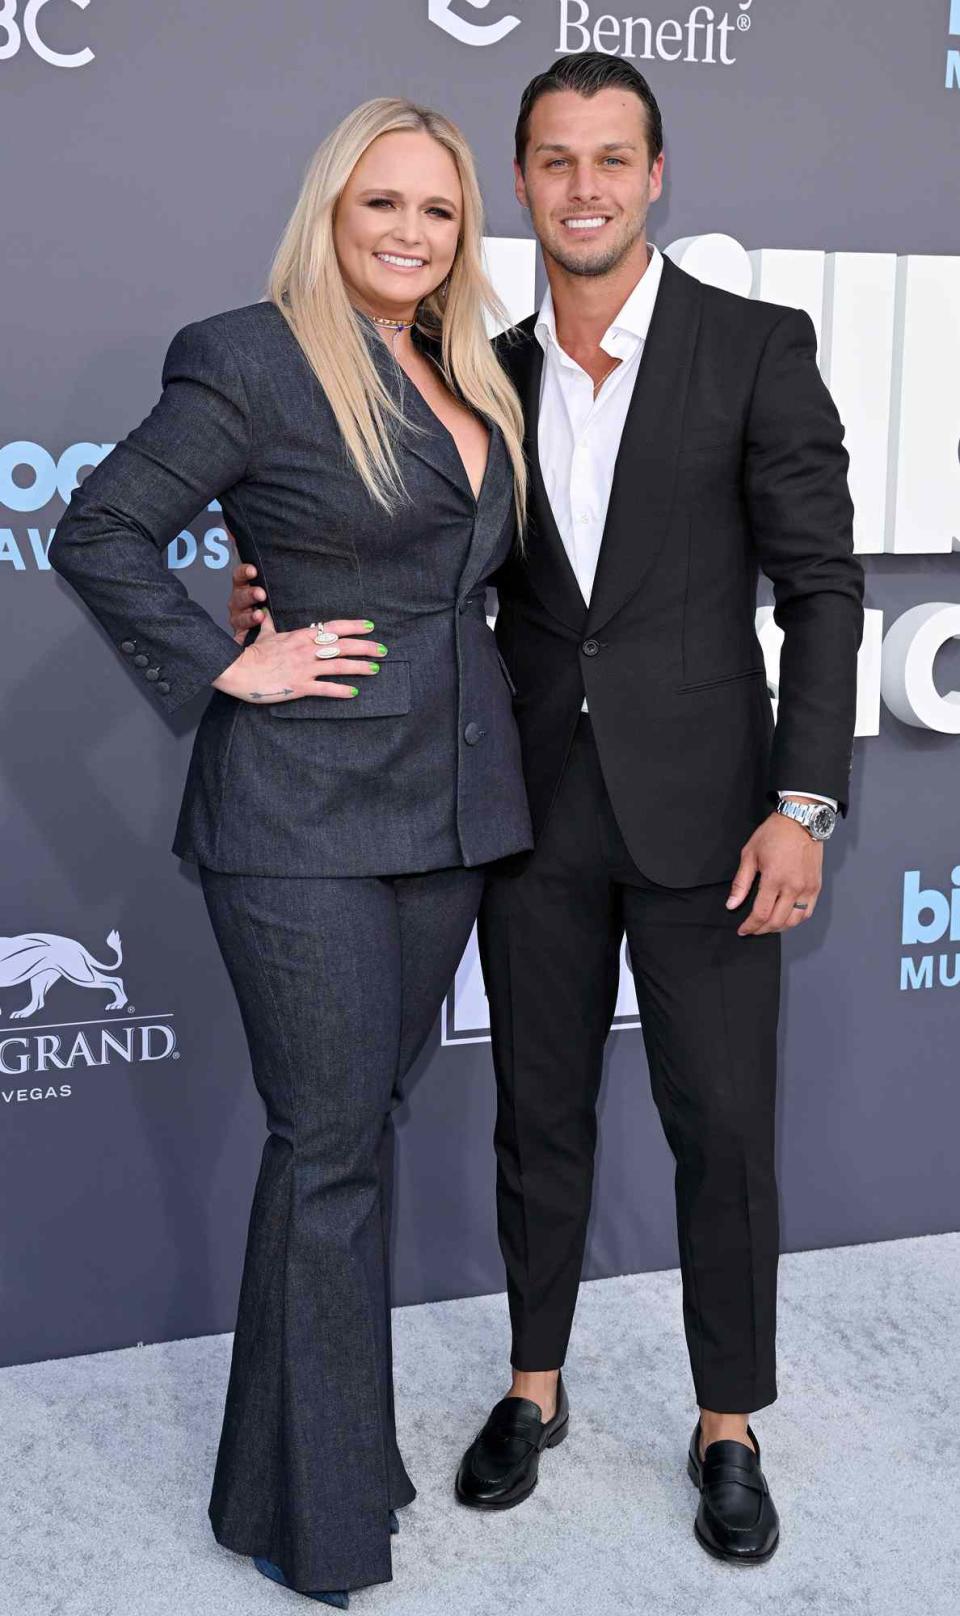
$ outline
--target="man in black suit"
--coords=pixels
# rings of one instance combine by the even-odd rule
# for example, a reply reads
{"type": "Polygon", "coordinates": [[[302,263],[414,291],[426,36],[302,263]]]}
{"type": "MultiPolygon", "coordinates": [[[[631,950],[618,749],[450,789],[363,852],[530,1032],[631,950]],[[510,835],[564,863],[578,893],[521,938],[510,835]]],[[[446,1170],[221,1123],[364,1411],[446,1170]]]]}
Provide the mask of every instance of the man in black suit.
{"type": "MultiPolygon", "coordinates": [[[[550,289],[538,313],[500,340],[500,352],[525,404],[531,485],[527,545],[498,574],[497,641],[512,675],[536,848],[504,861],[488,883],[479,927],[498,1088],[498,1220],[513,1330],[513,1383],[463,1458],[456,1481],[459,1500],[478,1508],[509,1508],[532,1492],[542,1451],[567,1435],[569,1407],[561,1373],[573,1318],[590,1206],[602,1053],[616,1003],[621,939],[626,931],[656,1104],[674,1157],[685,1332],[699,1411],[686,1462],[700,1493],[695,1533],[708,1552],[743,1563],[769,1559],[780,1531],[748,1413],[775,1401],[775,1320],[779,1230],[773,1147],[781,932],[812,916],[822,881],[822,843],[847,807],[864,577],[854,556],[843,427],[817,369],[815,331],[806,313],[739,297],[701,284],[647,245],[645,219],[663,184],[661,113],[645,79],[625,60],[590,53],[562,58],[524,91],[516,133],[516,186],[543,249],[550,289]],[[775,729],[754,622],[758,567],[771,578],[784,641],[775,729]]],[[[236,580],[233,621],[248,626],[254,592],[236,580]]]]}
{"type": "Polygon", "coordinates": [[[518,691],[515,702],[537,847],[505,863],[488,883],[479,928],[498,1083],[498,1211],[513,1330],[513,1385],[465,1456],[456,1482],[459,1499],[477,1507],[510,1507],[533,1489],[541,1451],[567,1434],[568,1406],[561,1375],[577,1292],[590,1202],[602,1053],[616,1003],[621,938],[627,933],[655,1101],[674,1157],[685,1332],[700,1413],[687,1462],[701,1493],[696,1536],[707,1550],[742,1562],[770,1557],[779,1526],[747,1415],[776,1399],[774,1340],[779,1229],[773,1154],[780,934],[812,915],[821,883],[822,841],[847,803],[862,615],[863,572],[854,557],[843,428],[816,366],[816,337],[808,315],[706,287],[647,247],[646,212],[662,191],[661,114],[644,78],[627,62],[598,54],[563,58],[526,88],[517,128],[515,182],[543,249],[550,289],[541,307],[500,350],[525,404],[531,492],[528,545],[499,575],[497,639],[518,691]],[[754,623],[758,566],[772,579],[784,642],[776,733],[754,623]]]}

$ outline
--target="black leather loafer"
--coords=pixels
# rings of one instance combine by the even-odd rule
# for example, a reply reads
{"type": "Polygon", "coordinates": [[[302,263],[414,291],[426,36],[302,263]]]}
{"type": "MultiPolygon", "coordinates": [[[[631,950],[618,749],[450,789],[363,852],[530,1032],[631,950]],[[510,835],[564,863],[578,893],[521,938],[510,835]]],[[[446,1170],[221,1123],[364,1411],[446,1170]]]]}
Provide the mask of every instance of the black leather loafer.
{"type": "Polygon", "coordinates": [[[694,1529],[697,1539],[706,1550],[718,1558],[739,1563],[760,1563],[769,1559],[779,1543],[779,1518],[760,1465],[759,1445],[751,1428],[747,1431],[757,1450],[755,1454],[739,1441],[722,1439],[709,1443],[702,1462],[699,1455],[701,1424],[699,1418],[690,1443],[687,1465],[688,1474],[701,1493],[694,1529]]]}
{"type": "Polygon", "coordinates": [[[456,1477],[455,1494],[460,1502],[479,1509],[508,1509],[522,1502],[537,1486],[540,1455],[545,1448],[557,1446],[568,1435],[569,1405],[561,1374],[558,1380],[556,1412],[551,1420],[543,1423],[539,1406],[526,1398],[506,1397],[495,1405],[484,1426],[465,1453],[456,1477]]]}

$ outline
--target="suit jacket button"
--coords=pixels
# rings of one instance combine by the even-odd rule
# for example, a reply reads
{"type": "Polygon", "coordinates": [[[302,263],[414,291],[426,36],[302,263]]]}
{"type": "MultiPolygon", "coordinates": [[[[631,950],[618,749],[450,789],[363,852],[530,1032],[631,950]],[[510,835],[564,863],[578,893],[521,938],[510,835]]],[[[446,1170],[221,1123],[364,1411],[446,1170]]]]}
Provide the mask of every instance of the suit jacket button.
{"type": "Polygon", "coordinates": [[[599,653],[600,647],[599,642],[593,639],[589,639],[583,643],[581,648],[584,655],[590,657],[594,657],[599,653]]]}
{"type": "Polygon", "coordinates": [[[128,639],[120,643],[120,649],[125,654],[130,655],[136,650],[136,642],[128,639]]]}
{"type": "Polygon", "coordinates": [[[157,690],[159,694],[166,695],[170,693],[170,686],[168,682],[164,680],[162,680],[157,683],[157,690]]]}
{"type": "Polygon", "coordinates": [[[146,669],[145,677],[149,682],[157,681],[160,677],[160,671],[159,667],[154,667],[146,669]]]}
{"type": "Polygon", "coordinates": [[[471,722],[466,725],[464,732],[464,739],[468,745],[472,746],[478,743],[485,732],[478,724],[471,722]]]}
{"type": "Polygon", "coordinates": [[[149,661],[148,657],[141,652],[134,657],[134,665],[141,667],[146,667],[149,661]]]}

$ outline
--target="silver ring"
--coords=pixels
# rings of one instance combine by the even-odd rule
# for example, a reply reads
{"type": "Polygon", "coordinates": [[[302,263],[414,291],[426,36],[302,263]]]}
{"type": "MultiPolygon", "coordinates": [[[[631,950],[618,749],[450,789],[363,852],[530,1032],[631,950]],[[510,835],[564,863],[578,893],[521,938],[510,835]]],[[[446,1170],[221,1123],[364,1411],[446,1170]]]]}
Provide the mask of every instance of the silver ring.
{"type": "Polygon", "coordinates": [[[340,637],[334,632],[326,630],[324,625],[321,621],[320,623],[312,623],[308,626],[318,631],[314,636],[315,643],[320,644],[335,643],[340,637]]]}
{"type": "Polygon", "coordinates": [[[337,643],[332,645],[323,645],[315,651],[315,658],[326,659],[335,658],[340,655],[340,649],[337,643]]]}
{"type": "Polygon", "coordinates": [[[793,908],[801,910],[807,910],[809,906],[806,902],[796,902],[793,904],[793,908]]]}

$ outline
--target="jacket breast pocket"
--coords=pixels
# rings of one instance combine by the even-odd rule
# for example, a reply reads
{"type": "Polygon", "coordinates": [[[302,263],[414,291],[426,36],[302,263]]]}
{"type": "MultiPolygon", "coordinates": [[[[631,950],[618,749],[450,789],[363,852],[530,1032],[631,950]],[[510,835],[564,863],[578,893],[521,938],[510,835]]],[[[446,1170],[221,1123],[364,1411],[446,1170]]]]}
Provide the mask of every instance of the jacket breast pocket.
{"type": "Polygon", "coordinates": [[[358,675],[349,680],[338,676],[337,682],[356,684],[359,696],[346,698],[322,696],[297,698],[269,705],[268,710],[273,716],[283,719],[316,719],[339,720],[398,716],[408,713],[411,707],[411,687],[409,663],[406,659],[389,657],[381,662],[379,674],[358,675]]]}

